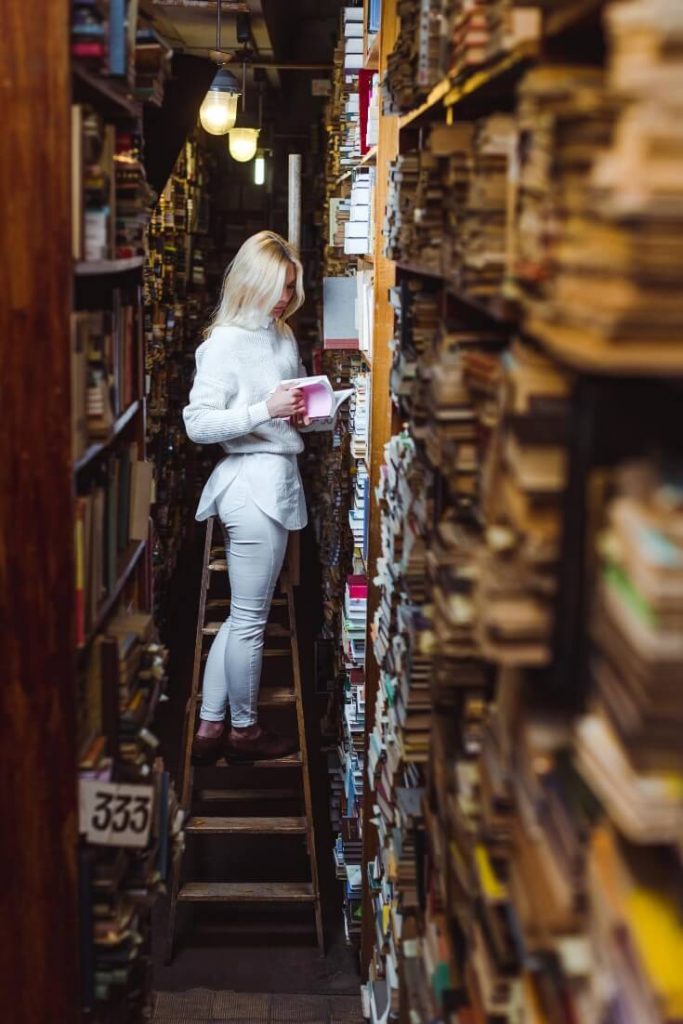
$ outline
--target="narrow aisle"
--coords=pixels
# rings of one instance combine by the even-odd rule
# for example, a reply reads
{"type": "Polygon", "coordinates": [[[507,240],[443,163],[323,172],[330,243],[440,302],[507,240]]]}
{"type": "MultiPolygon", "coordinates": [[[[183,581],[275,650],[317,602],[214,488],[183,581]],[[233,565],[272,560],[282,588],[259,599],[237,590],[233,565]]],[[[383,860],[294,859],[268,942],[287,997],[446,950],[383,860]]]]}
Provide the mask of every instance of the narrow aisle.
{"type": "MultiPolygon", "coordinates": [[[[328,852],[332,844],[328,812],[326,774],[320,751],[319,724],[309,706],[307,728],[311,739],[309,750],[323,912],[327,944],[325,958],[318,953],[310,908],[275,908],[203,907],[199,913],[181,906],[175,957],[169,965],[163,962],[170,899],[159,901],[153,915],[154,988],[157,993],[155,1019],[171,1022],[182,1020],[289,1020],[342,1022],[361,1020],[358,967],[354,952],[345,942],[338,890],[328,852]]],[[[170,632],[174,639],[171,654],[170,700],[163,705],[158,728],[164,754],[175,776],[182,735],[183,713],[192,671],[195,625],[193,618],[197,608],[204,530],[198,525],[181,555],[172,584],[170,632]]],[[[312,693],[312,647],[316,628],[318,591],[314,572],[302,572],[302,582],[296,593],[298,635],[300,643],[304,693],[312,693]]],[[[246,835],[232,841],[229,869],[266,879],[270,872],[295,874],[300,867],[293,855],[286,863],[272,864],[262,842],[246,835]]],[[[200,864],[207,873],[226,870],[226,846],[206,838],[200,864]]],[[[314,565],[313,537],[308,530],[302,538],[302,565],[314,565]]]]}

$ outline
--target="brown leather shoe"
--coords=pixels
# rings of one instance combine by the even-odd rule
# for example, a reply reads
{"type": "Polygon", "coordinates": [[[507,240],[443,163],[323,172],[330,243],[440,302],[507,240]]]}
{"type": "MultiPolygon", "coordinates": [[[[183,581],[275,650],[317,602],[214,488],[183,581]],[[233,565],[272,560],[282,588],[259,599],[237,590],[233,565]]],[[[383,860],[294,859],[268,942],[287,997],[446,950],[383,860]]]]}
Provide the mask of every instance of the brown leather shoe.
{"type": "Polygon", "coordinates": [[[249,735],[247,730],[239,730],[231,729],[224,746],[225,757],[230,763],[237,764],[251,763],[260,760],[267,760],[285,757],[296,752],[298,748],[298,741],[290,737],[284,737],[270,730],[261,729],[255,736],[249,735]]]}
{"type": "Polygon", "coordinates": [[[193,764],[198,765],[213,765],[223,754],[223,748],[226,734],[222,733],[219,736],[213,737],[195,735],[193,742],[191,759],[193,764]]]}

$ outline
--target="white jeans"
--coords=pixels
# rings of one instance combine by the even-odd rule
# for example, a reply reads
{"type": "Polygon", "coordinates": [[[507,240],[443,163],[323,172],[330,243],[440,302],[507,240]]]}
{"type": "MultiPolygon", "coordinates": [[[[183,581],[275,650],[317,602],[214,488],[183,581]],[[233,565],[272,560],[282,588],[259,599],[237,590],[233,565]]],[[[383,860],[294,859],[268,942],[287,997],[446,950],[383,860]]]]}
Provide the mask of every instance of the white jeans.
{"type": "Polygon", "coordinates": [[[264,637],[274,589],[284,560],[289,531],[275,520],[263,513],[253,500],[247,486],[238,478],[229,487],[218,506],[226,537],[226,553],[231,593],[230,615],[217,634],[208,655],[203,680],[203,700],[199,717],[209,721],[223,721],[229,699],[231,724],[241,729],[256,723],[264,637]]]}

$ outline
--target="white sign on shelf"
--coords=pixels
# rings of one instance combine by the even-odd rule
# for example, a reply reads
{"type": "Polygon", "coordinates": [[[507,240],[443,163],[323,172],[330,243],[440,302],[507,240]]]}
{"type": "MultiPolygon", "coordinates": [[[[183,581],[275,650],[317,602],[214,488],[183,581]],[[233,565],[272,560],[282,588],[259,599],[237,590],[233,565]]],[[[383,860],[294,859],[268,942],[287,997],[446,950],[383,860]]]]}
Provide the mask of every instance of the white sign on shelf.
{"type": "Polygon", "coordinates": [[[110,783],[81,778],[79,785],[79,815],[80,831],[91,844],[143,848],[148,845],[154,804],[154,787],[146,785],[110,783]]]}

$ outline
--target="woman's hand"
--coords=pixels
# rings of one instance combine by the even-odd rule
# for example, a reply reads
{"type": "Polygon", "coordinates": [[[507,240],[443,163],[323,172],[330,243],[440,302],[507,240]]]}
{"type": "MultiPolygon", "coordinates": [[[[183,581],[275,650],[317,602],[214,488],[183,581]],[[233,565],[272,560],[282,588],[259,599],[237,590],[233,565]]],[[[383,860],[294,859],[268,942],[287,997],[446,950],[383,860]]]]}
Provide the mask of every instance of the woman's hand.
{"type": "Polygon", "coordinates": [[[304,426],[308,426],[311,421],[309,417],[304,414],[296,414],[292,419],[292,425],[297,427],[304,426]]]}
{"type": "Polygon", "coordinates": [[[272,418],[298,417],[305,415],[305,404],[301,390],[296,388],[290,388],[280,383],[265,403],[272,418]]]}

